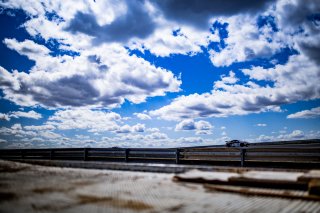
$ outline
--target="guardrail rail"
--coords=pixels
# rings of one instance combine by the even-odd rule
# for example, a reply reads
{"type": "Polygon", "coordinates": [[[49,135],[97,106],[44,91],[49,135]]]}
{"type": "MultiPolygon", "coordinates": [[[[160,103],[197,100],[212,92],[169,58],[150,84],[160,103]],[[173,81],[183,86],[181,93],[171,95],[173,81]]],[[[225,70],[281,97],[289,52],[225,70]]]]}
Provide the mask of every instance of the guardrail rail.
{"type": "Polygon", "coordinates": [[[95,161],[130,162],[157,162],[166,163],[189,164],[231,165],[238,166],[294,167],[311,168],[320,168],[320,140],[311,141],[296,143],[269,143],[253,144],[246,147],[231,147],[217,146],[170,148],[62,148],[40,149],[0,149],[0,158],[12,160],[26,160],[30,159],[49,160],[72,160],[95,161]]]}

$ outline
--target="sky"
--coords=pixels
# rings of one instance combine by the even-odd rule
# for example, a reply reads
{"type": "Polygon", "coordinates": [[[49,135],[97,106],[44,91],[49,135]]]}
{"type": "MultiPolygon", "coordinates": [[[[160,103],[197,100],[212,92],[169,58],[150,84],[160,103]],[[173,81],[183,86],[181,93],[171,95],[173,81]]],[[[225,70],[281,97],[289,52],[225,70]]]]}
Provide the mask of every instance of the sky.
{"type": "Polygon", "coordinates": [[[224,144],[228,140],[236,139],[251,142],[261,142],[320,138],[320,0],[281,0],[277,1],[235,0],[104,0],[80,0],[74,1],[52,0],[0,0],[0,148],[92,147],[180,147],[224,144]]]}

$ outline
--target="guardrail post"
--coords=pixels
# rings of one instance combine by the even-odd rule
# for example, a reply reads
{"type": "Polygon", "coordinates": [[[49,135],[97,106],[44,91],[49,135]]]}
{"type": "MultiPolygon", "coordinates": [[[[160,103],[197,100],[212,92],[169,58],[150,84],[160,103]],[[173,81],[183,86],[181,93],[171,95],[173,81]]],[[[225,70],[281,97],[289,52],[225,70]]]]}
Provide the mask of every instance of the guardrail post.
{"type": "Polygon", "coordinates": [[[179,164],[179,160],[180,150],[178,149],[177,148],[175,153],[176,155],[176,164],[179,164]]]}
{"type": "Polygon", "coordinates": [[[125,149],[125,162],[128,162],[129,160],[129,149],[125,149]]]}
{"type": "Polygon", "coordinates": [[[50,160],[53,160],[54,156],[54,150],[50,150],[50,160]]]}
{"type": "Polygon", "coordinates": [[[241,152],[241,167],[244,167],[245,165],[245,157],[246,149],[243,149],[242,147],[241,152]]]}
{"type": "Polygon", "coordinates": [[[85,161],[87,161],[88,155],[88,149],[86,148],[84,148],[84,152],[83,159],[85,161]]]}
{"type": "Polygon", "coordinates": [[[25,154],[24,150],[21,150],[21,159],[24,159],[25,158],[25,154]]]}

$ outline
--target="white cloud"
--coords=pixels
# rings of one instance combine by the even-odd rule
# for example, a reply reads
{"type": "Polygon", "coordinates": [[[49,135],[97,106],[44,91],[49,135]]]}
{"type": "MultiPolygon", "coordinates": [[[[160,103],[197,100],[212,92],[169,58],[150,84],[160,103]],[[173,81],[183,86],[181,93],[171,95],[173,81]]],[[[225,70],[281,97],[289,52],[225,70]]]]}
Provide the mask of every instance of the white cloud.
{"type": "Polygon", "coordinates": [[[135,116],[142,120],[149,120],[152,118],[150,116],[144,113],[134,113],[135,116]]]}
{"type": "Polygon", "coordinates": [[[238,77],[237,79],[235,73],[232,71],[230,71],[229,74],[229,76],[221,76],[221,82],[225,84],[234,84],[239,81],[238,77]]]}
{"type": "Polygon", "coordinates": [[[32,110],[27,112],[20,111],[16,111],[7,113],[8,114],[0,113],[0,120],[3,120],[10,121],[11,118],[21,118],[21,117],[34,119],[38,119],[42,118],[42,115],[39,113],[36,112],[32,110]]]}
{"type": "Polygon", "coordinates": [[[5,127],[1,127],[0,130],[0,135],[8,137],[8,141],[12,141],[15,142],[19,141],[22,142],[27,141],[25,142],[34,141],[44,141],[44,139],[50,139],[48,140],[55,139],[62,139],[61,135],[52,131],[54,127],[49,125],[39,126],[23,126],[19,123],[16,123],[9,128],[5,127]]]}
{"type": "Polygon", "coordinates": [[[283,48],[289,47],[295,49],[309,57],[313,60],[317,62],[319,58],[317,51],[320,45],[319,25],[310,17],[320,9],[318,2],[310,0],[306,2],[295,0],[286,1],[282,0],[275,3],[262,13],[255,16],[242,14],[220,18],[220,22],[224,22],[228,23],[228,37],[223,40],[227,46],[220,51],[210,50],[210,58],[213,64],[217,66],[228,66],[235,62],[241,62],[257,58],[264,58],[268,59],[283,48]],[[270,20],[261,25],[256,24],[261,16],[270,20]]]}
{"type": "Polygon", "coordinates": [[[291,114],[286,117],[290,119],[303,118],[308,119],[312,118],[316,118],[320,117],[320,107],[315,107],[317,108],[313,108],[309,110],[305,110],[291,114]]]}
{"type": "Polygon", "coordinates": [[[314,139],[315,139],[320,137],[320,131],[314,131],[312,130],[308,132],[305,132],[301,130],[294,130],[291,132],[287,133],[284,131],[279,131],[280,134],[278,135],[267,135],[263,134],[255,138],[246,139],[246,141],[253,142],[265,142],[280,141],[295,140],[314,139]]]}
{"type": "Polygon", "coordinates": [[[305,133],[303,131],[299,130],[293,130],[291,133],[287,134],[283,134],[278,136],[277,138],[282,140],[286,139],[284,140],[300,139],[304,139],[305,137],[305,133]]]}
{"type": "Polygon", "coordinates": [[[160,132],[159,128],[149,128],[145,131],[153,133],[156,132],[160,132]]]}
{"type": "Polygon", "coordinates": [[[116,130],[116,133],[122,134],[123,133],[130,133],[131,131],[131,127],[129,125],[125,125],[120,127],[116,130]]]}
{"type": "Polygon", "coordinates": [[[235,62],[241,62],[252,59],[258,57],[267,58],[278,52],[282,48],[286,46],[285,42],[280,39],[280,32],[274,32],[271,25],[266,25],[261,28],[257,25],[257,16],[254,17],[241,14],[240,15],[234,16],[227,18],[222,18],[218,20],[222,23],[228,23],[228,37],[224,39],[225,44],[226,42],[226,47],[219,51],[211,50],[209,51],[210,55],[210,59],[215,66],[228,66],[235,62]]]}
{"type": "Polygon", "coordinates": [[[273,136],[270,136],[262,134],[263,135],[261,135],[256,139],[252,141],[253,140],[249,140],[247,141],[258,142],[269,142],[274,141],[277,139],[273,136]]]}
{"type": "Polygon", "coordinates": [[[162,21],[159,28],[149,37],[145,39],[136,40],[129,45],[130,49],[137,49],[143,52],[146,50],[148,50],[153,54],[157,56],[164,57],[169,56],[173,54],[193,55],[197,53],[202,52],[201,46],[207,46],[211,42],[215,42],[219,41],[219,36],[216,34],[212,34],[208,29],[199,31],[190,26],[184,25],[180,25],[180,29],[176,24],[173,24],[164,20],[160,20],[162,21]],[[179,31],[175,37],[172,32],[177,30],[179,31]]]}
{"type": "Polygon", "coordinates": [[[212,130],[213,127],[209,122],[201,120],[195,122],[194,120],[190,119],[187,119],[183,120],[175,126],[175,131],[180,131],[184,130],[188,131],[191,130],[195,130],[197,135],[198,134],[200,135],[203,134],[212,134],[211,130],[212,130]]]}
{"type": "Polygon", "coordinates": [[[3,139],[0,139],[0,144],[4,144],[7,143],[7,140],[3,139]]]}
{"type": "MultiPolygon", "coordinates": [[[[12,101],[21,106],[33,106],[38,104],[45,107],[92,106],[90,107],[105,106],[112,108],[118,106],[123,103],[125,99],[133,103],[140,103],[145,101],[147,97],[162,96],[167,92],[177,92],[181,83],[170,71],[161,68],[157,68],[140,58],[133,55],[129,56],[127,51],[122,47],[118,45],[113,45],[109,46],[105,45],[85,51],[82,51],[80,56],[71,57],[66,55],[58,57],[42,54],[35,54],[35,56],[28,51],[20,51],[21,54],[31,57],[35,60],[36,64],[29,73],[15,71],[11,73],[2,68],[0,70],[3,77],[1,79],[1,87],[4,93],[5,98],[12,101]]],[[[20,43],[10,39],[11,43],[16,43],[17,48],[26,45],[26,43],[20,43]]]]}
{"type": "Polygon", "coordinates": [[[35,61],[39,59],[39,57],[47,57],[50,52],[50,50],[46,47],[42,45],[37,44],[34,42],[30,40],[25,40],[21,42],[20,42],[15,39],[10,39],[6,38],[3,42],[8,48],[17,51],[20,55],[24,55],[27,56],[30,60],[34,60],[35,61]]]}
{"type": "Polygon", "coordinates": [[[9,121],[10,119],[10,118],[7,114],[1,113],[0,114],[0,120],[2,120],[9,121]]]}
{"type": "Polygon", "coordinates": [[[50,139],[55,139],[63,137],[59,134],[49,131],[40,131],[42,132],[38,132],[38,135],[42,137],[50,139]]]}
{"type": "Polygon", "coordinates": [[[145,132],[146,129],[144,124],[142,124],[138,123],[138,124],[131,126],[127,125],[127,124],[123,126],[119,127],[118,128],[115,132],[118,133],[130,133],[141,132],[145,132]]]}
{"type": "Polygon", "coordinates": [[[93,132],[113,131],[117,130],[120,126],[116,123],[122,118],[119,114],[112,112],[106,112],[94,110],[84,109],[70,109],[68,110],[62,110],[55,112],[53,116],[49,117],[47,125],[51,125],[61,130],[76,129],[87,129],[93,132]]]}
{"type": "Polygon", "coordinates": [[[259,123],[257,124],[256,125],[256,126],[261,127],[266,127],[268,125],[264,123],[259,123]]]}
{"type": "Polygon", "coordinates": [[[92,133],[106,132],[123,133],[130,133],[145,132],[146,130],[145,124],[138,123],[131,126],[127,124],[121,126],[122,120],[119,114],[112,112],[106,112],[98,110],[83,109],[79,108],[80,109],[72,109],[56,111],[48,120],[46,123],[46,125],[37,127],[38,126],[25,127],[27,128],[36,130],[37,129],[55,128],[61,130],[84,129],[92,133]]]}
{"type": "Polygon", "coordinates": [[[9,136],[11,140],[12,139],[17,137],[19,138],[34,137],[38,134],[36,132],[32,131],[25,131],[20,123],[15,123],[17,124],[13,124],[10,128],[6,127],[1,127],[0,130],[0,135],[5,136],[9,136]]]}
{"type": "Polygon", "coordinates": [[[182,137],[180,138],[179,138],[175,141],[182,144],[200,144],[204,142],[204,140],[200,137],[182,137]]]}
{"type": "Polygon", "coordinates": [[[13,125],[12,124],[11,129],[16,130],[22,130],[22,127],[20,123],[17,123],[13,125]]]}
{"type": "Polygon", "coordinates": [[[19,118],[22,117],[35,119],[39,119],[43,117],[42,116],[40,113],[38,113],[32,110],[31,111],[25,112],[22,111],[10,112],[9,117],[19,118]]]}
{"type": "Polygon", "coordinates": [[[79,135],[77,134],[74,136],[78,139],[82,140],[86,139],[90,139],[90,136],[86,135],[79,135]]]}
{"type": "Polygon", "coordinates": [[[201,120],[200,120],[196,122],[195,121],[195,126],[197,130],[211,130],[213,127],[209,122],[201,120]]]}
{"type": "Polygon", "coordinates": [[[46,141],[42,138],[38,137],[35,137],[29,140],[32,142],[44,142],[46,141]]]}
{"type": "Polygon", "coordinates": [[[22,127],[26,130],[37,131],[51,130],[54,130],[56,127],[52,125],[40,125],[38,126],[32,125],[28,126],[26,126],[22,127]]]}
{"type": "Polygon", "coordinates": [[[130,132],[126,134],[121,134],[116,137],[102,137],[101,140],[102,144],[100,144],[100,146],[107,147],[117,146],[124,147],[159,147],[168,146],[168,142],[170,144],[171,139],[164,133],[159,132],[155,132],[150,134],[145,135],[134,133],[130,133],[130,132]]]}
{"type": "MultiPolygon", "coordinates": [[[[35,66],[31,68],[30,72],[15,71],[11,73],[1,67],[1,88],[4,93],[4,97],[22,106],[29,106],[40,105],[46,107],[68,107],[89,106],[94,108],[100,106],[112,108],[120,105],[126,100],[135,103],[145,102],[148,97],[163,96],[168,92],[178,92],[181,82],[169,71],[162,68],[157,68],[141,58],[129,54],[122,44],[110,43],[94,45],[93,39],[103,39],[84,33],[73,33],[67,30],[78,17],[92,16],[92,18],[80,25],[92,24],[89,20],[96,20],[98,24],[106,25],[118,23],[126,31],[131,25],[121,25],[118,18],[125,16],[127,22],[142,20],[149,21],[149,19],[138,17],[135,13],[149,14],[148,8],[142,3],[133,4],[129,1],[116,3],[109,1],[96,3],[96,2],[79,1],[77,4],[61,2],[49,2],[45,1],[39,4],[29,5],[21,1],[0,3],[3,7],[23,9],[33,17],[23,25],[32,36],[40,36],[48,42],[52,39],[56,39],[59,43],[59,49],[77,51],[80,56],[51,56],[48,48],[33,41],[27,40],[20,42],[15,39],[5,39],[4,43],[11,49],[35,61],[35,66]],[[46,12],[56,13],[57,17],[49,19],[46,12]]],[[[128,33],[121,33],[121,37],[128,33]]],[[[105,33],[106,37],[111,33],[105,33]]]]}
{"type": "Polygon", "coordinates": [[[139,123],[131,127],[132,131],[135,132],[144,132],[145,130],[146,129],[144,124],[141,124],[139,123]]]}
{"type": "Polygon", "coordinates": [[[320,87],[317,80],[319,75],[320,70],[315,62],[309,60],[302,55],[295,55],[290,57],[289,61],[283,65],[276,65],[274,68],[264,69],[260,67],[253,67],[250,69],[244,69],[242,72],[252,78],[247,83],[230,85],[222,81],[215,81],[213,90],[209,93],[197,94],[193,94],[186,96],[181,96],[175,99],[170,104],[159,109],[150,112],[150,115],[159,117],[168,120],[180,120],[188,118],[192,119],[202,117],[225,117],[233,115],[244,115],[252,113],[257,113],[269,111],[281,111],[280,106],[283,104],[288,104],[303,100],[312,100],[320,98],[320,87]],[[260,80],[272,82],[274,86],[272,87],[268,85],[260,86],[252,81],[262,81],[260,80]]]}
{"type": "Polygon", "coordinates": [[[150,134],[145,136],[145,139],[150,140],[164,140],[168,139],[168,136],[164,133],[158,132],[154,132],[150,134]]]}
{"type": "Polygon", "coordinates": [[[176,131],[187,130],[195,130],[196,128],[194,120],[190,119],[185,119],[187,120],[182,120],[181,122],[176,125],[175,129],[176,131]]]}

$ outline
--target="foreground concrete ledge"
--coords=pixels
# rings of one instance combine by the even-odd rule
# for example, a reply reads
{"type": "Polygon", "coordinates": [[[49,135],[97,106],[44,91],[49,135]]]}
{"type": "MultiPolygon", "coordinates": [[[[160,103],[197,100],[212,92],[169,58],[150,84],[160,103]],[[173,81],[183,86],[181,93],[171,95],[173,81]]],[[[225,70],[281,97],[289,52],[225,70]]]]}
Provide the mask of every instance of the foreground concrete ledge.
{"type": "MultiPolygon", "coordinates": [[[[0,213],[33,212],[55,213],[60,212],[72,213],[85,212],[126,212],[131,213],[179,212],[184,213],[205,212],[210,213],[219,212],[272,212],[276,213],[283,212],[320,212],[320,205],[319,201],[286,198],[261,195],[261,191],[253,191],[233,186],[209,185],[198,183],[177,182],[173,181],[174,174],[154,172],[120,171],[106,169],[106,165],[120,168],[115,165],[125,165],[132,169],[138,169],[153,168],[153,171],[162,167],[173,169],[187,169],[191,167],[187,165],[133,164],[94,162],[71,162],[43,161],[49,164],[56,163],[56,167],[0,160],[0,213]],[[82,168],[66,168],[66,165],[73,166],[82,164],[82,168]],[[98,169],[93,169],[94,165],[100,165],[98,169]],[[83,169],[84,165],[91,168],[92,169],[83,169]],[[243,189],[248,194],[242,194],[243,189]],[[250,195],[250,191],[255,195],[250,195]]],[[[246,168],[202,167],[203,169],[207,168],[223,171],[243,170],[246,168]]],[[[288,193],[282,190],[283,193],[288,193]]]]}
{"type": "Polygon", "coordinates": [[[258,171],[284,171],[299,172],[303,172],[310,171],[307,169],[287,169],[277,168],[243,167],[222,166],[188,165],[171,164],[149,163],[136,163],[114,162],[90,161],[82,161],[60,160],[33,160],[14,160],[17,162],[27,163],[46,166],[63,167],[74,168],[97,169],[119,170],[126,171],[154,172],[163,173],[182,173],[191,170],[196,169],[206,171],[237,172],[239,173],[253,170],[258,171]]]}

